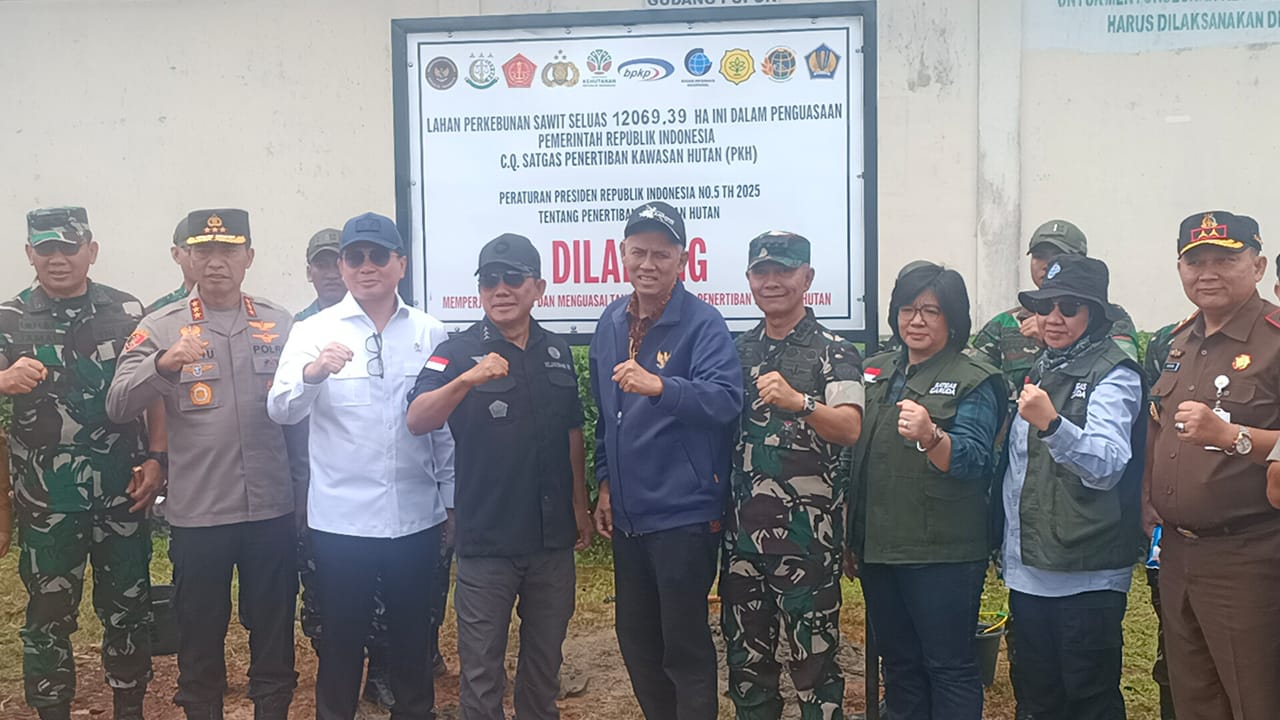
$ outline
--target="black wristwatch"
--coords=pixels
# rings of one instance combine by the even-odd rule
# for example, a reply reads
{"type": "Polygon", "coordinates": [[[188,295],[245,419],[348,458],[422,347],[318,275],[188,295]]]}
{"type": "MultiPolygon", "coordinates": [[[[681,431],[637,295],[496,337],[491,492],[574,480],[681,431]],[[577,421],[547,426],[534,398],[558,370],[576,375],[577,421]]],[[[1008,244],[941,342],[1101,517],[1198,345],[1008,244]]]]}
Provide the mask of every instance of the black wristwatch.
{"type": "Polygon", "coordinates": [[[817,400],[811,395],[805,395],[802,409],[796,413],[797,417],[805,417],[811,414],[816,410],[817,404],[817,400]]]}
{"type": "Polygon", "coordinates": [[[1047,437],[1055,433],[1059,428],[1062,422],[1062,416],[1058,415],[1048,425],[1044,431],[1037,431],[1038,437],[1042,438],[1047,437]]]}
{"type": "Polygon", "coordinates": [[[168,471],[168,455],[167,451],[148,451],[146,455],[146,459],[156,461],[167,474],[168,471]]]}

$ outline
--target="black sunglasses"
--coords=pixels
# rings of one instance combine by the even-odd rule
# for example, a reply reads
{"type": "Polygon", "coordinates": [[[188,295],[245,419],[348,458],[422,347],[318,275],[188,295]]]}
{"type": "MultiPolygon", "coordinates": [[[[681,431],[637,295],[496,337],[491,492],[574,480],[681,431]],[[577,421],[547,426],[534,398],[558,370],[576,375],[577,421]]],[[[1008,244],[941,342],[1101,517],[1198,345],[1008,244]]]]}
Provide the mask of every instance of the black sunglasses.
{"type": "Polygon", "coordinates": [[[500,282],[513,289],[521,287],[528,278],[532,277],[531,273],[522,271],[510,270],[502,272],[488,272],[480,274],[479,279],[479,285],[485,289],[493,289],[497,287],[500,282]]]}
{"type": "Polygon", "coordinates": [[[383,341],[380,333],[376,332],[367,338],[365,344],[366,350],[373,355],[367,363],[366,370],[371,377],[383,378],[385,374],[382,357],[383,341]]]}
{"type": "Polygon", "coordinates": [[[38,256],[47,258],[59,254],[68,257],[77,255],[84,247],[85,243],[71,243],[62,241],[50,240],[33,246],[33,250],[38,256]]]}
{"type": "Polygon", "coordinates": [[[1043,316],[1047,316],[1051,314],[1055,306],[1057,307],[1063,317],[1070,318],[1078,314],[1081,308],[1087,306],[1087,302],[1075,299],[1067,299],[1049,300],[1043,299],[1031,302],[1029,309],[1038,315],[1043,316]]]}
{"type": "Polygon", "coordinates": [[[358,268],[362,266],[367,258],[372,264],[378,267],[384,267],[390,262],[392,251],[384,247],[376,246],[367,250],[360,248],[347,248],[342,251],[343,262],[350,268],[358,268]]]}

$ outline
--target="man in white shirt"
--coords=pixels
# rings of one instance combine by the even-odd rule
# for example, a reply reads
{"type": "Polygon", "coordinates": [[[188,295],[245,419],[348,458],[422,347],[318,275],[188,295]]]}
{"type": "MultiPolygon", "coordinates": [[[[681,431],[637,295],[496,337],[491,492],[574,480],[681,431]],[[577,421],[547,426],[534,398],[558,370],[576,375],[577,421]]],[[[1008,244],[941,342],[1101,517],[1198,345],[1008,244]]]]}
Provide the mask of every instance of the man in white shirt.
{"type": "Polygon", "coordinates": [[[433,348],[448,337],[441,322],[401,302],[396,289],[407,268],[401,239],[391,219],[370,213],[349,220],[341,231],[340,267],[349,295],[299,325],[285,345],[268,402],[269,416],[279,424],[293,424],[309,417],[311,476],[307,512],[317,566],[319,604],[324,613],[316,688],[317,720],[352,720],[356,713],[363,662],[363,645],[373,610],[375,577],[382,575],[395,717],[409,720],[431,718],[434,699],[429,653],[430,609],[439,544],[453,504],[453,440],[447,427],[417,438],[406,427],[402,405],[433,348]]]}

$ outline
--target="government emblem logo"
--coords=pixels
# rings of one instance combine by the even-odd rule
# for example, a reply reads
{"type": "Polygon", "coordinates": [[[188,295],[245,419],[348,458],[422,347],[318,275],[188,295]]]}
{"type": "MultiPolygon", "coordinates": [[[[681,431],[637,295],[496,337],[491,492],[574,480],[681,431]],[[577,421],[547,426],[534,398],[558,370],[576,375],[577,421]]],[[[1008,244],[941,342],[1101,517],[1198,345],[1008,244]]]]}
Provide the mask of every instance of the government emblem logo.
{"type": "Polygon", "coordinates": [[[696,77],[701,77],[706,75],[712,68],[712,61],[706,54],[703,48],[699,47],[691,50],[685,55],[684,62],[684,66],[687,72],[696,77]]]}
{"type": "Polygon", "coordinates": [[[425,71],[425,79],[430,86],[437,90],[445,90],[453,86],[458,78],[458,69],[455,63],[449,58],[441,56],[433,59],[427,64],[425,71]]]}
{"type": "Polygon", "coordinates": [[[721,59],[719,72],[727,80],[735,84],[740,84],[748,79],[754,72],[754,60],[748,51],[743,49],[732,49],[727,51],[721,59]]]}
{"type": "Polygon", "coordinates": [[[522,54],[518,53],[501,66],[509,88],[529,88],[536,75],[536,65],[522,54]]]}
{"type": "Polygon", "coordinates": [[[550,357],[557,360],[561,358],[561,353],[557,347],[553,346],[548,346],[548,353],[550,357]]]}
{"type": "Polygon", "coordinates": [[[197,382],[192,385],[189,391],[189,399],[193,405],[202,407],[211,404],[213,399],[213,391],[210,385],[204,382],[197,382]]]}
{"type": "Polygon", "coordinates": [[[497,82],[498,76],[497,68],[492,59],[492,55],[482,55],[472,55],[473,59],[469,66],[466,81],[472,87],[478,89],[486,89],[492,86],[497,82]]]}
{"type": "Polygon", "coordinates": [[[761,64],[761,72],[775,82],[784,82],[790,80],[796,71],[797,59],[796,54],[789,48],[779,46],[771,49],[767,52],[761,64]]]}
{"type": "Polygon", "coordinates": [[[493,419],[507,418],[509,406],[506,402],[499,400],[494,400],[488,407],[490,414],[493,419]]]}
{"type": "Polygon", "coordinates": [[[577,85],[580,78],[580,73],[577,65],[569,61],[562,51],[556,53],[552,62],[544,65],[541,76],[543,84],[549,87],[571,87],[577,85]]]}
{"type": "Polygon", "coordinates": [[[674,66],[665,60],[657,58],[637,58],[622,63],[618,68],[618,75],[625,79],[644,81],[654,81],[666,78],[674,73],[674,66]]]}
{"type": "Polygon", "coordinates": [[[607,74],[612,69],[612,57],[608,52],[602,49],[595,49],[587,56],[586,65],[588,71],[594,75],[598,76],[607,74]]]}
{"type": "Polygon", "coordinates": [[[836,73],[841,57],[832,49],[824,43],[813,50],[805,56],[806,62],[811,79],[832,79],[836,73]]]}
{"type": "Polygon", "coordinates": [[[1232,366],[1233,370],[1242,371],[1248,368],[1252,362],[1252,357],[1248,354],[1240,354],[1233,359],[1232,366]]]}

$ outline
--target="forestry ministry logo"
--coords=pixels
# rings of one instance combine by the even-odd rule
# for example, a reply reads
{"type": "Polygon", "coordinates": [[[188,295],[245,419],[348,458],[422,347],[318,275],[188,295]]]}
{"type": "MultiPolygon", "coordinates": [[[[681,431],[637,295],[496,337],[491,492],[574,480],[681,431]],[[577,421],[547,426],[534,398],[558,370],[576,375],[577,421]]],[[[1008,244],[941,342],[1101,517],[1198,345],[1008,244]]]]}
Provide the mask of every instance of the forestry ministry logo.
{"type": "Polygon", "coordinates": [[[754,72],[754,60],[748,51],[743,49],[733,49],[725,52],[720,63],[719,73],[727,80],[736,85],[746,81],[754,72]]]}
{"type": "Polygon", "coordinates": [[[613,67],[613,59],[610,53],[603,49],[597,48],[588,54],[585,65],[587,73],[580,82],[582,87],[614,87],[618,81],[610,74],[613,67]]]}

